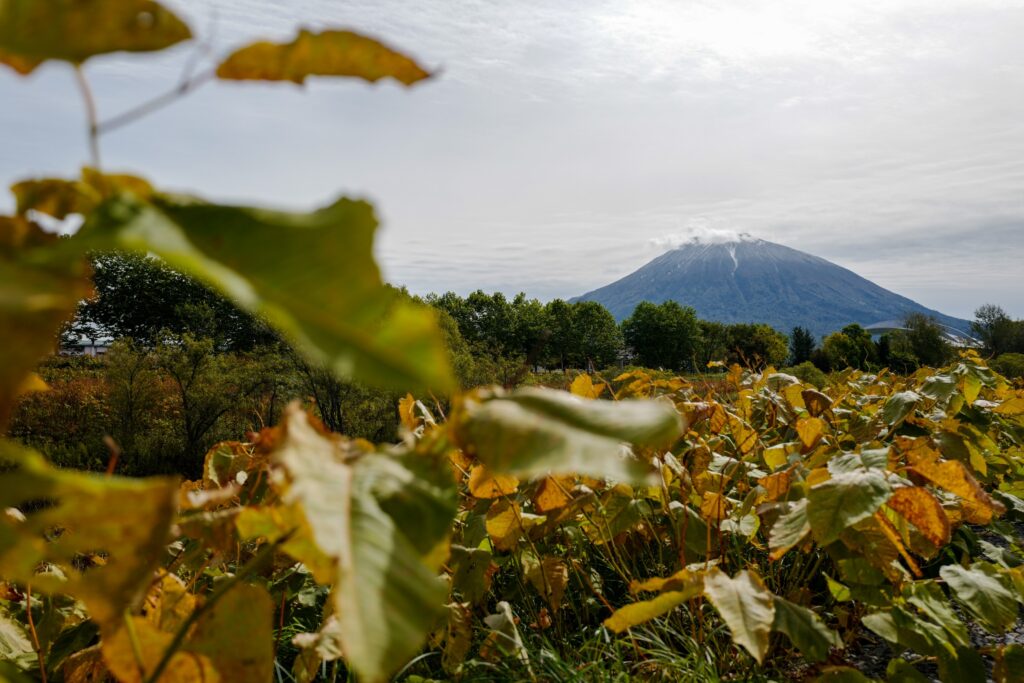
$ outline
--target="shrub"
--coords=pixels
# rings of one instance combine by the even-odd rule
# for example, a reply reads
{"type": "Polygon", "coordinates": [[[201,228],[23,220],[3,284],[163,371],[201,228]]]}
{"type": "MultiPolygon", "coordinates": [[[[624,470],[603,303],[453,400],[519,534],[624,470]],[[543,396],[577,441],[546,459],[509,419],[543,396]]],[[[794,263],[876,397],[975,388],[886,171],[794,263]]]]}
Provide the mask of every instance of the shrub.
{"type": "Polygon", "coordinates": [[[990,366],[995,370],[1004,376],[1012,379],[1024,377],[1024,354],[1018,353],[1005,353],[1000,355],[990,362],[990,366]]]}
{"type": "Polygon", "coordinates": [[[805,383],[814,385],[820,389],[824,387],[828,384],[828,379],[825,373],[820,370],[811,361],[806,361],[798,365],[782,369],[781,372],[793,375],[805,383]]]}

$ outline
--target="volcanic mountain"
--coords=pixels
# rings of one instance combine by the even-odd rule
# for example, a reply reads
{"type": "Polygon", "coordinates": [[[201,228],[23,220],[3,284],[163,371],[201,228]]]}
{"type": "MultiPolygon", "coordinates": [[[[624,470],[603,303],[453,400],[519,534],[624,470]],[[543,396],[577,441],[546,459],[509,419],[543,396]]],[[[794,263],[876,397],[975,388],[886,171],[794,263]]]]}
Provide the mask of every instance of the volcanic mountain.
{"type": "Polygon", "coordinates": [[[671,300],[694,308],[700,318],[728,323],[764,322],[787,334],[797,325],[807,328],[817,337],[831,333],[853,322],[866,327],[885,321],[890,328],[910,313],[918,312],[933,316],[941,325],[969,335],[970,322],[940,313],[881,287],[847,269],[821,258],[778,244],[740,234],[736,240],[711,242],[694,240],[661,255],[626,277],[576,298],[602,303],[619,320],[628,317],[639,302],[646,301],[656,303],[671,300]]]}

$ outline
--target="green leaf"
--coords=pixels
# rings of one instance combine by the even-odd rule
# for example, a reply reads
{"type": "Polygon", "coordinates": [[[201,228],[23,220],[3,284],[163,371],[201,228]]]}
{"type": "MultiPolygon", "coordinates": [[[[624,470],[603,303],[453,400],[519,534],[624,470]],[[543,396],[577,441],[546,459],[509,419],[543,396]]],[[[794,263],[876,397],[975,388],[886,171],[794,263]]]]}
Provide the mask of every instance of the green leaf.
{"type": "Polygon", "coordinates": [[[1016,622],[1018,614],[1017,602],[1012,592],[1007,589],[995,574],[994,569],[988,572],[982,563],[976,563],[969,569],[956,565],[945,565],[940,570],[940,575],[947,584],[959,602],[969,609],[974,616],[989,630],[995,632],[1003,632],[1016,622]]]}
{"type": "Polygon", "coordinates": [[[894,394],[887,399],[880,412],[882,418],[885,423],[891,426],[895,426],[902,422],[916,407],[922,397],[914,391],[905,391],[894,394]]]}
{"type": "Polygon", "coordinates": [[[28,73],[44,60],[51,59],[80,63],[93,56],[120,51],[137,52],[158,51],[191,38],[189,27],[172,12],[159,3],[151,0],[1,0],[0,5],[0,62],[6,63],[20,73],[28,73]]]}
{"type": "Polygon", "coordinates": [[[903,592],[908,602],[932,620],[944,628],[959,645],[970,645],[968,630],[954,612],[940,586],[934,581],[916,581],[904,584],[903,592]]]}
{"type": "Polygon", "coordinates": [[[1008,644],[999,649],[996,658],[996,662],[993,673],[993,677],[997,683],[1024,683],[1024,645],[1016,644],[1008,644]]]}
{"type": "Polygon", "coordinates": [[[939,668],[939,678],[943,681],[983,681],[988,679],[988,674],[985,663],[980,654],[971,647],[959,647],[956,651],[956,656],[941,652],[938,658],[939,668]]]}
{"type": "Polygon", "coordinates": [[[803,655],[813,661],[822,661],[827,657],[830,648],[842,648],[842,641],[838,633],[828,628],[814,611],[795,604],[779,597],[774,597],[775,614],[772,629],[786,634],[803,655]]]}
{"type": "Polygon", "coordinates": [[[99,250],[119,248],[156,254],[172,266],[211,283],[244,308],[262,315],[292,338],[315,360],[325,363],[338,374],[397,389],[450,389],[453,385],[445,346],[432,311],[404,300],[383,284],[372,252],[376,221],[370,204],[344,199],[311,213],[292,213],[203,203],[196,200],[164,198],[151,205],[125,196],[103,203],[84,225],[79,238],[88,248],[99,250]]]}
{"type": "Polygon", "coordinates": [[[290,81],[301,85],[308,76],[354,77],[373,82],[389,77],[407,86],[429,77],[429,73],[413,60],[373,39],[348,30],[330,30],[317,33],[302,29],[292,42],[285,44],[262,42],[251,44],[232,53],[217,69],[217,77],[228,80],[290,81]]]}
{"type": "Polygon", "coordinates": [[[22,670],[32,669],[38,659],[26,627],[12,616],[5,607],[0,607],[0,661],[12,663],[22,670]]]}
{"type": "Polygon", "coordinates": [[[124,610],[139,598],[151,579],[152,571],[163,558],[179,488],[175,478],[129,479],[63,471],[47,465],[37,453],[0,440],[0,458],[12,464],[12,468],[0,474],[0,508],[12,508],[46,499],[53,503],[25,514],[24,522],[9,514],[0,517],[0,573],[6,580],[32,584],[34,591],[71,594],[84,602],[92,619],[102,625],[118,620],[124,610]],[[61,570],[39,573],[41,563],[54,563],[61,570]],[[103,561],[96,564],[82,557],[103,553],[103,561]]]}
{"type": "Polygon", "coordinates": [[[892,659],[887,666],[886,671],[886,679],[887,683],[930,683],[930,679],[920,672],[911,664],[901,659],[892,659]]]}
{"type": "Polygon", "coordinates": [[[308,566],[320,584],[333,584],[332,598],[346,660],[362,681],[383,681],[419,650],[427,634],[444,611],[448,589],[437,577],[438,564],[447,556],[447,537],[455,510],[450,475],[438,461],[435,476],[427,475],[426,456],[410,455],[401,459],[363,452],[350,442],[318,431],[295,404],[288,409],[282,435],[271,458],[280,473],[274,480],[282,504],[270,510],[243,512],[239,518],[239,532],[248,537],[258,534],[273,540],[292,532],[281,548],[308,566]]]}
{"type": "Polygon", "coordinates": [[[619,608],[603,622],[604,626],[616,633],[620,633],[630,628],[647,622],[672,611],[675,607],[700,594],[702,587],[698,584],[691,590],[665,592],[650,600],[640,601],[629,604],[619,608]]]}
{"type": "Polygon", "coordinates": [[[771,559],[777,559],[786,553],[791,548],[799,543],[809,534],[811,529],[807,514],[808,499],[801,499],[795,502],[785,503],[789,507],[779,517],[771,528],[769,539],[769,545],[771,552],[771,559]]]}
{"type": "Polygon", "coordinates": [[[858,670],[852,667],[834,666],[829,667],[825,667],[820,675],[814,679],[814,683],[869,683],[874,680],[865,676],[858,670]]]}
{"type": "Polygon", "coordinates": [[[714,566],[705,574],[704,585],[705,594],[716,608],[731,631],[734,642],[743,646],[760,664],[767,652],[770,632],[775,619],[775,596],[766,588],[758,575],[745,569],[732,578],[714,566]]]}
{"type": "Polygon", "coordinates": [[[485,598],[490,586],[490,576],[489,571],[492,564],[492,554],[489,550],[481,548],[468,548],[458,545],[452,545],[450,563],[453,570],[452,579],[452,589],[458,592],[466,602],[477,604],[485,598]]]}
{"type": "Polygon", "coordinates": [[[683,433],[684,422],[670,402],[633,400],[617,402],[601,400],[583,400],[568,393],[540,388],[525,388],[511,394],[495,392],[466,397],[461,416],[453,417],[460,442],[493,472],[513,473],[524,478],[562,472],[572,472],[622,481],[641,479],[644,469],[638,461],[625,457],[623,444],[628,442],[638,446],[668,446],[683,433]]]}
{"type": "Polygon", "coordinates": [[[884,474],[876,470],[857,470],[840,474],[810,489],[808,496],[808,519],[816,540],[822,545],[826,545],[838,539],[843,530],[852,525],[873,515],[886,500],[890,494],[891,490],[884,474]]]}

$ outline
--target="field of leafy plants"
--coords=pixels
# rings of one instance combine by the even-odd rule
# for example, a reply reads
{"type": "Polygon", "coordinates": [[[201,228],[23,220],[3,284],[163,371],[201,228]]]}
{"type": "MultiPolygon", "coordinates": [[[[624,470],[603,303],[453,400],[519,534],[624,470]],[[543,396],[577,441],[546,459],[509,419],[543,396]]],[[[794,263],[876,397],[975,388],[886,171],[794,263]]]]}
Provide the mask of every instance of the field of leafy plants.
{"type": "Polygon", "coordinates": [[[73,69],[87,114],[91,164],[76,178],[30,178],[14,185],[15,213],[0,217],[0,430],[5,430],[19,395],[47,389],[34,370],[89,287],[88,254],[119,249],[147,253],[202,280],[277,327],[311,361],[342,376],[409,393],[398,405],[403,430],[397,443],[375,444],[330,433],[296,404],[281,423],[209,451],[199,480],[117,477],[117,443],[106,475],[59,469],[20,443],[0,441],[0,680],[85,682],[487,680],[865,680],[1021,680],[1024,646],[1014,642],[1024,582],[1019,536],[1024,388],[1010,385],[969,352],[951,367],[904,376],[846,372],[815,388],[785,374],[731,368],[713,381],[672,379],[639,371],[613,378],[579,375],[565,388],[456,391],[435,315],[384,286],[372,252],[377,221],[368,202],[342,198],[308,214],[220,204],[163,192],[142,177],[101,169],[100,138],[217,79],[301,82],[313,75],[415,83],[431,76],[415,61],[375,40],[347,30],[300,31],[292,43],[255,43],[218,57],[199,44],[180,82],[155,99],[104,119],[82,65],[104,53],[158,51],[193,39],[187,23],[152,0],[0,0],[0,64],[26,76],[52,60],[73,69]],[[57,237],[53,225],[77,215],[82,225],[71,237],[57,237]],[[886,667],[866,666],[867,648],[884,648],[886,667]]]}

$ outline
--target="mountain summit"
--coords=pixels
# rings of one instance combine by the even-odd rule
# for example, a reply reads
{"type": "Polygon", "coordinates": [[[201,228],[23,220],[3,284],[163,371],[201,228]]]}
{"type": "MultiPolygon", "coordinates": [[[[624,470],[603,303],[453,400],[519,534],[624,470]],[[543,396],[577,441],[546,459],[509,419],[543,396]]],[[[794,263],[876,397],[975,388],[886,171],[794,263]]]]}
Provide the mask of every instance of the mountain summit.
{"type": "Polygon", "coordinates": [[[935,317],[939,323],[964,333],[970,332],[970,322],[945,315],[885,289],[832,262],[785,246],[742,234],[733,239],[693,240],[663,254],[624,278],[578,297],[577,301],[596,301],[606,306],[619,321],[628,317],[638,303],[646,300],[657,304],[670,299],[694,308],[700,318],[726,323],[764,322],[786,333],[799,324],[817,336],[826,335],[853,322],[866,326],[884,321],[901,320],[906,314],[918,312],[935,317]]]}

